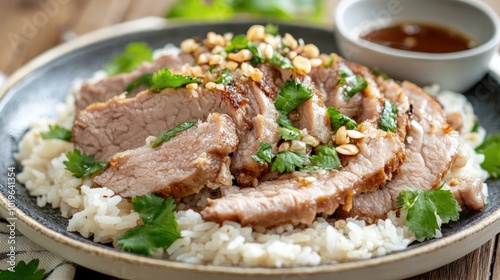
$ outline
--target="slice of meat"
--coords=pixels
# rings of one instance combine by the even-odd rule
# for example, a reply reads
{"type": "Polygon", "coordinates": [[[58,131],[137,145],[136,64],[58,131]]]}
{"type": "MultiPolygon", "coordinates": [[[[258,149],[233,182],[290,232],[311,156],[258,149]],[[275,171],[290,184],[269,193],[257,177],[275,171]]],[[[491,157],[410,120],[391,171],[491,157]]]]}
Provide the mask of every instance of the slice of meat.
{"type": "MultiPolygon", "coordinates": [[[[440,104],[417,86],[405,81],[402,86],[413,107],[413,115],[415,119],[410,122],[410,129],[406,139],[406,160],[393,179],[380,189],[353,198],[353,207],[347,215],[352,217],[357,216],[371,223],[379,218],[384,218],[386,213],[397,208],[397,198],[402,189],[409,188],[424,190],[436,189],[444,175],[449,169],[457,154],[459,143],[457,133],[452,131],[446,121],[440,104]]],[[[346,213],[340,213],[343,217],[346,213]]]]}
{"type": "Polygon", "coordinates": [[[236,83],[235,86],[240,88],[241,94],[246,96],[249,100],[247,110],[250,116],[254,116],[251,121],[252,126],[250,130],[242,132],[240,136],[240,144],[237,150],[234,154],[231,169],[238,182],[239,186],[246,187],[255,186],[262,175],[268,172],[269,168],[267,164],[261,165],[252,160],[252,156],[256,154],[262,141],[271,145],[273,152],[277,152],[277,146],[280,136],[278,135],[279,127],[276,121],[278,117],[278,113],[271,99],[254,83],[236,83]]]}
{"type": "Polygon", "coordinates": [[[297,78],[304,85],[312,90],[313,94],[312,98],[300,105],[295,111],[298,116],[298,120],[294,122],[294,126],[299,128],[308,130],[309,135],[313,136],[320,140],[323,143],[327,143],[331,138],[331,127],[329,119],[327,115],[327,109],[323,102],[324,97],[320,91],[316,89],[315,85],[309,76],[302,76],[297,78]]]}
{"type": "Polygon", "coordinates": [[[362,123],[359,130],[366,134],[365,138],[358,143],[360,151],[358,155],[346,159],[345,167],[338,171],[327,171],[310,174],[298,172],[282,176],[276,180],[263,182],[255,188],[248,188],[221,198],[208,201],[209,206],[202,211],[202,215],[205,220],[221,222],[228,220],[239,222],[243,225],[254,225],[271,226],[289,222],[294,223],[300,222],[307,224],[311,223],[318,213],[332,214],[341,205],[348,207],[350,199],[355,194],[367,191],[377,187],[391,178],[392,174],[402,163],[404,155],[402,143],[397,135],[376,129],[376,125],[369,123],[362,123]]]}
{"type": "MultiPolygon", "coordinates": [[[[104,102],[124,92],[128,85],[146,73],[152,73],[165,68],[169,68],[174,70],[179,69],[186,64],[191,64],[195,61],[192,56],[187,54],[182,54],[178,55],[165,55],[150,63],[146,62],[130,73],[123,73],[106,78],[96,83],[85,83],[80,90],[75,94],[76,115],[90,104],[98,102],[104,102]]],[[[139,92],[145,89],[145,87],[140,87],[129,94],[128,96],[132,97],[139,92]]]]}
{"type": "Polygon", "coordinates": [[[473,178],[467,179],[456,179],[452,180],[449,184],[454,197],[462,208],[467,208],[478,211],[483,209],[485,205],[486,201],[486,197],[483,191],[483,183],[481,179],[473,178]]]}
{"type": "Polygon", "coordinates": [[[131,197],[151,193],[157,193],[165,197],[170,196],[178,199],[197,192],[206,184],[213,183],[220,185],[226,185],[228,183],[217,179],[227,177],[228,172],[227,165],[229,159],[228,155],[236,150],[238,139],[236,132],[236,127],[229,116],[216,113],[210,115],[205,123],[200,123],[195,127],[179,134],[167,142],[155,148],[148,144],[142,147],[116,154],[110,161],[110,165],[98,176],[93,179],[97,186],[106,186],[122,197],[131,197]]]}
{"type": "Polygon", "coordinates": [[[238,129],[242,131],[248,129],[247,117],[244,105],[248,102],[243,97],[225,91],[209,90],[201,86],[196,90],[191,90],[184,88],[173,89],[169,88],[158,93],[146,91],[141,93],[134,98],[125,99],[120,97],[116,97],[104,103],[96,103],[88,107],[76,117],[73,128],[73,139],[76,148],[88,154],[95,155],[97,160],[106,161],[116,153],[142,146],[147,136],[156,136],[170,129],[181,122],[206,119],[210,113],[217,112],[227,114],[232,118],[238,129]]]}
{"type": "Polygon", "coordinates": [[[313,81],[324,97],[324,102],[327,107],[333,107],[337,109],[343,114],[355,120],[359,123],[370,119],[375,120],[379,118],[381,114],[383,106],[383,97],[373,76],[368,68],[352,62],[348,62],[338,57],[330,68],[318,67],[314,67],[310,75],[313,81]],[[339,78],[339,70],[345,68],[352,70],[353,74],[362,76],[367,81],[367,88],[356,94],[349,99],[345,97],[343,84],[338,84],[339,78]]]}

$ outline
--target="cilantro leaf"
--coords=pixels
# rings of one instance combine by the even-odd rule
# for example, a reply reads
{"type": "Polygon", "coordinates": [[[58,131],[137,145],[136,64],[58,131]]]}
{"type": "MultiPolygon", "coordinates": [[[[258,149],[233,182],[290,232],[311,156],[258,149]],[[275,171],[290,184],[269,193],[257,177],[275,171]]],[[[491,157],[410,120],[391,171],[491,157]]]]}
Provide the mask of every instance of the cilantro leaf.
{"type": "Polygon", "coordinates": [[[286,115],[303,103],[308,100],[313,96],[312,90],[304,85],[305,84],[300,83],[295,80],[287,80],[280,88],[275,104],[276,109],[283,112],[286,115]]]}
{"type": "Polygon", "coordinates": [[[195,121],[190,121],[186,122],[183,122],[177,125],[168,131],[158,136],[154,142],[152,143],[152,147],[154,148],[158,147],[161,143],[167,142],[174,137],[179,133],[184,131],[196,125],[198,123],[195,121]]]}
{"type": "Polygon", "coordinates": [[[8,270],[0,270],[0,279],[7,280],[17,280],[21,279],[26,280],[42,280],[45,276],[45,269],[38,269],[39,261],[38,259],[34,259],[27,263],[23,261],[18,262],[15,267],[11,270],[7,269],[8,270]]]}
{"type": "Polygon", "coordinates": [[[222,72],[220,77],[213,82],[218,83],[220,83],[226,85],[228,85],[233,79],[232,73],[229,68],[225,68],[222,72]]]}
{"type": "Polygon", "coordinates": [[[96,161],[94,156],[83,153],[76,149],[65,154],[68,160],[63,162],[66,167],[66,170],[72,172],[73,176],[77,178],[80,178],[91,175],[105,168],[108,164],[108,162],[100,162],[96,161]]]}
{"type": "Polygon", "coordinates": [[[383,111],[381,116],[380,125],[380,126],[382,130],[395,132],[396,131],[397,123],[397,116],[398,108],[388,100],[385,100],[384,105],[383,111]]]}
{"type": "Polygon", "coordinates": [[[165,68],[154,73],[151,80],[151,85],[149,88],[149,90],[157,91],[166,88],[177,88],[190,83],[202,83],[199,79],[191,77],[178,74],[172,74],[169,68],[165,68]]]}
{"type": "Polygon", "coordinates": [[[321,145],[315,148],[317,154],[312,156],[311,155],[310,160],[314,167],[325,170],[335,170],[339,168],[341,164],[337,152],[333,146],[325,145],[321,145]]]}
{"type": "Polygon", "coordinates": [[[362,76],[358,75],[354,75],[350,69],[346,67],[340,67],[339,72],[339,79],[337,84],[343,86],[345,97],[348,99],[352,98],[355,94],[365,89],[368,85],[366,81],[362,76]]]}
{"type": "Polygon", "coordinates": [[[152,51],[146,43],[129,43],[125,48],[124,52],[121,54],[116,56],[107,63],[104,67],[104,69],[110,76],[126,72],[130,72],[133,70],[143,62],[146,61],[152,61],[153,59],[152,51]]]}
{"type": "Polygon", "coordinates": [[[271,168],[271,171],[278,171],[279,173],[288,172],[293,172],[296,168],[300,168],[302,167],[305,160],[305,156],[304,154],[288,151],[282,151],[284,152],[279,152],[276,156],[271,168]]]}
{"type": "Polygon", "coordinates": [[[277,120],[277,124],[282,127],[293,126],[292,122],[291,121],[288,117],[286,113],[281,111],[279,111],[279,115],[277,120]]]}
{"type": "Polygon", "coordinates": [[[269,144],[261,141],[258,149],[257,154],[252,156],[252,159],[260,165],[264,165],[266,162],[270,164],[274,156],[272,153],[272,146],[269,144]]]}
{"type": "Polygon", "coordinates": [[[330,107],[327,110],[327,114],[330,120],[331,126],[334,131],[338,130],[340,127],[345,126],[349,129],[354,129],[357,127],[357,123],[353,120],[350,118],[340,113],[337,109],[330,107]]]}
{"type": "Polygon", "coordinates": [[[152,74],[151,73],[148,73],[144,74],[129,84],[125,90],[128,94],[129,93],[138,87],[142,85],[144,85],[148,87],[148,88],[151,87],[152,74]]]}
{"type": "Polygon", "coordinates": [[[301,135],[301,133],[299,129],[295,127],[287,125],[279,129],[278,133],[284,141],[289,141],[298,139],[301,135]]]}
{"type": "Polygon", "coordinates": [[[288,58],[283,56],[280,53],[276,52],[275,51],[272,57],[269,61],[270,63],[279,67],[282,69],[294,69],[294,68],[291,62],[288,58]]]}
{"type": "Polygon", "coordinates": [[[154,194],[137,196],[132,199],[134,210],[140,214],[144,224],[133,228],[125,233],[118,236],[118,245],[122,250],[144,255],[150,255],[158,248],[168,248],[176,240],[181,238],[174,212],[176,206],[172,197],[168,197],[166,201],[162,198],[154,194]]]}
{"type": "Polygon", "coordinates": [[[325,62],[324,67],[327,68],[331,67],[331,66],[335,60],[335,56],[334,55],[330,55],[329,59],[325,62]]]}
{"type": "Polygon", "coordinates": [[[45,140],[52,139],[57,139],[65,141],[70,142],[72,137],[72,131],[62,127],[58,125],[49,125],[49,131],[40,133],[41,137],[45,140]]]}
{"type": "Polygon", "coordinates": [[[385,73],[381,71],[377,68],[373,68],[375,69],[371,69],[373,70],[371,71],[373,75],[382,77],[384,81],[385,80],[389,80],[391,79],[390,76],[389,76],[385,73]]]}
{"type": "Polygon", "coordinates": [[[432,238],[440,228],[438,221],[437,216],[445,223],[458,220],[459,216],[460,207],[449,190],[442,190],[442,185],[439,188],[427,191],[425,190],[405,190],[400,193],[397,200],[401,208],[408,211],[407,218],[407,225],[410,230],[415,233],[417,238],[432,238]]]}
{"type": "Polygon", "coordinates": [[[481,166],[485,170],[488,172],[491,177],[496,179],[500,177],[500,133],[496,133],[487,137],[481,145],[476,148],[476,152],[484,154],[485,158],[481,166]]]}
{"type": "Polygon", "coordinates": [[[276,25],[269,23],[265,25],[265,33],[271,34],[271,35],[275,36],[279,35],[279,27],[276,25]]]}
{"type": "Polygon", "coordinates": [[[226,52],[234,52],[247,48],[250,42],[246,36],[242,34],[238,35],[237,35],[232,38],[230,44],[227,45],[225,49],[226,52]]]}
{"type": "Polygon", "coordinates": [[[248,46],[248,51],[249,49],[252,54],[252,58],[250,61],[251,65],[255,67],[259,64],[265,62],[265,60],[259,47],[252,43],[251,42],[248,46]]]}

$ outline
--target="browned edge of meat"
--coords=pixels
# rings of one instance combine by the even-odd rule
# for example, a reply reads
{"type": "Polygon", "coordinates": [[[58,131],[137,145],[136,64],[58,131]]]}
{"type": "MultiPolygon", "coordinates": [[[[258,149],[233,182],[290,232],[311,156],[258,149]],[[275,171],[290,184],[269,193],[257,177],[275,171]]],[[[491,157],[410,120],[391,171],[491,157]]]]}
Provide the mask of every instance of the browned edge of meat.
{"type": "MultiPolygon", "coordinates": [[[[191,65],[194,61],[193,57],[188,54],[182,53],[178,55],[165,55],[152,62],[146,62],[141,65],[132,72],[118,74],[104,79],[95,83],[88,82],[83,85],[79,91],[75,92],[75,114],[77,114],[91,104],[99,102],[104,102],[124,92],[128,85],[146,73],[152,73],[165,68],[169,68],[172,70],[181,69],[183,65],[187,64],[191,65]]],[[[140,91],[145,90],[145,86],[142,86],[129,93],[127,97],[133,97],[140,91]]]]}
{"type": "Polygon", "coordinates": [[[392,180],[377,190],[353,198],[353,207],[349,213],[339,212],[340,217],[348,216],[360,218],[372,223],[377,219],[386,217],[387,212],[397,209],[397,198],[401,190],[408,188],[423,190],[429,190],[438,187],[444,175],[449,169],[457,154],[459,144],[457,135],[446,122],[441,105],[420,88],[408,82],[404,82],[402,86],[413,107],[413,113],[405,144],[407,153],[406,160],[392,180]]]}
{"type": "Polygon", "coordinates": [[[353,194],[369,191],[391,179],[393,173],[402,163],[404,159],[403,145],[399,137],[395,134],[377,129],[377,124],[366,122],[359,125],[359,130],[367,136],[358,143],[360,151],[358,155],[348,158],[344,167],[338,171],[323,171],[311,174],[299,172],[283,175],[276,180],[267,181],[260,184],[255,188],[246,188],[218,199],[208,201],[209,206],[201,212],[204,219],[219,222],[227,220],[235,221],[243,225],[254,225],[271,226],[286,223],[301,223],[308,224],[312,222],[318,213],[331,214],[341,205],[349,206],[353,194]]]}
{"type": "Polygon", "coordinates": [[[181,133],[159,147],[153,148],[149,143],[142,147],[116,154],[110,161],[110,165],[99,175],[94,178],[94,183],[98,186],[106,186],[122,197],[132,197],[145,194],[156,193],[166,197],[171,196],[178,199],[197,192],[209,183],[213,183],[228,187],[232,185],[231,175],[228,166],[230,159],[228,155],[236,150],[238,143],[238,137],[236,133],[236,127],[229,116],[222,114],[215,113],[210,115],[205,123],[200,123],[195,127],[181,133]]]}

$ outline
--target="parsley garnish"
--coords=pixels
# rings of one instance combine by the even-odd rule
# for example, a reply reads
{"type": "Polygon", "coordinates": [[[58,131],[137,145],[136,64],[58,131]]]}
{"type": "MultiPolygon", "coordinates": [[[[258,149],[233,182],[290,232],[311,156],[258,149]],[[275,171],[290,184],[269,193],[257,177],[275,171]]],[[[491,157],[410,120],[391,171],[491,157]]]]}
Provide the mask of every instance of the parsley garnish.
{"type": "Polygon", "coordinates": [[[152,74],[151,73],[147,73],[145,74],[144,74],[132,82],[128,85],[125,91],[128,93],[129,93],[138,87],[142,85],[144,85],[148,87],[148,88],[151,87],[152,74]]]}
{"type": "Polygon", "coordinates": [[[232,72],[230,71],[231,70],[227,68],[223,70],[220,77],[213,82],[218,83],[220,83],[226,85],[228,85],[233,79],[232,72]]]}
{"type": "Polygon", "coordinates": [[[253,155],[251,158],[260,165],[264,165],[266,162],[270,164],[274,156],[272,152],[272,146],[269,144],[261,141],[256,155],[253,155]]]}
{"type": "Polygon", "coordinates": [[[45,269],[38,269],[39,261],[38,259],[33,259],[27,264],[23,261],[18,262],[15,267],[13,267],[11,271],[10,269],[4,270],[0,270],[0,279],[5,280],[20,280],[18,279],[27,280],[42,280],[45,276],[45,269]]]}
{"type": "Polygon", "coordinates": [[[154,73],[151,80],[151,85],[148,89],[154,91],[160,90],[166,88],[177,88],[184,85],[191,83],[202,83],[199,79],[188,76],[184,76],[179,74],[174,74],[173,75],[169,68],[165,68],[154,73]]]}
{"type": "Polygon", "coordinates": [[[291,62],[288,58],[283,56],[280,53],[276,52],[275,51],[272,57],[269,61],[270,63],[279,67],[282,69],[294,69],[294,68],[291,62]]]}
{"type": "Polygon", "coordinates": [[[371,71],[373,75],[377,76],[381,76],[383,79],[384,80],[390,80],[391,78],[385,73],[381,71],[377,68],[373,68],[375,69],[371,69],[373,70],[371,71]]]}
{"type": "Polygon", "coordinates": [[[313,169],[334,170],[338,169],[341,165],[341,163],[337,153],[333,146],[325,145],[321,145],[315,148],[317,154],[312,156],[311,155],[310,160],[313,165],[311,166],[313,169]]]}
{"type": "Polygon", "coordinates": [[[49,131],[40,133],[41,137],[45,140],[52,139],[57,139],[65,141],[70,142],[72,137],[72,131],[62,127],[58,125],[49,125],[49,131]]]}
{"type": "Polygon", "coordinates": [[[327,68],[331,67],[331,66],[335,60],[335,56],[334,55],[330,55],[329,59],[325,62],[324,67],[327,68]]]}
{"type": "Polygon", "coordinates": [[[300,83],[295,80],[289,80],[281,86],[277,98],[275,102],[275,106],[277,110],[282,112],[286,115],[303,103],[308,100],[313,96],[312,90],[304,85],[305,84],[300,83]]]}
{"type": "Polygon", "coordinates": [[[283,140],[288,141],[295,140],[301,137],[301,133],[299,129],[295,127],[287,125],[285,126],[280,128],[280,129],[278,132],[278,133],[281,137],[283,140]]]}
{"type": "Polygon", "coordinates": [[[292,122],[291,121],[284,112],[280,111],[279,110],[279,115],[277,120],[277,124],[282,127],[293,126],[292,122]]]}
{"type": "Polygon", "coordinates": [[[476,148],[476,152],[484,154],[485,158],[481,166],[485,170],[488,172],[491,177],[496,179],[500,177],[500,133],[496,133],[487,137],[481,145],[476,148]]]}
{"type": "Polygon", "coordinates": [[[249,49],[252,54],[252,58],[250,61],[251,65],[255,67],[260,63],[264,63],[265,61],[265,60],[260,49],[255,44],[251,43],[248,46],[248,51],[249,49]]]}
{"type": "Polygon", "coordinates": [[[129,43],[126,47],[123,53],[116,56],[105,65],[104,69],[110,76],[125,72],[130,72],[133,70],[143,62],[146,61],[152,61],[153,59],[152,51],[146,43],[129,43]]]}
{"type": "Polygon", "coordinates": [[[265,33],[271,34],[271,35],[275,36],[279,35],[279,27],[276,25],[269,23],[265,25],[265,33]]]}
{"type": "Polygon", "coordinates": [[[143,255],[150,255],[158,248],[162,248],[166,249],[176,240],[181,238],[174,212],[176,206],[172,197],[168,197],[166,201],[162,198],[154,194],[137,196],[132,199],[133,207],[140,215],[144,225],[136,226],[125,233],[118,236],[118,245],[122,250],[143,255]]]}
{"type": "Polygon", "coordinates": [[[250,42],[246,36],[241,34],[235,36],[231,39],[231,43],[226,46],[225,51],[228,52],[235,52],[239,50],[247,48],[250,42]]]}
{"type": "Polygon", "coordinates": [[[339,79],[337,84],[343,86],[344,90],[345,97],[348,99],[352,98],[355,94],[363,90],[367,87],[367,82],[362,76],[358,75],[354,75],[350,69],[346,67],[341,67],[339,71],[339,79]]]}
{"type": "Polygon", "coordinates": [[[188,122],[183,122],[177,125],[168,131],[158,136],[152,144],[153,149],[154,148],[158,147],[161,143],[167,142],[177,135],[177,134],[186,130],[196,125],[198,123],[195,121],[186,121],[188,122]]]}
{"type": "Polygon", "coordinates": [[[72,172],[73,176],[77,178],[80,178],[91,175],[105,168],[108,164],[108,162],[100,162],[96,161],[94,156],[83,153],[76,149],[65,154],[68,160],[63,162],[66,166],[66,170],[72,172]]]}
{"type": "Polygon", "coordinates": [[[413,232],[418,239],[422,238],[426,238],[430,239],[436,235],[436,230],[440,229],[437,217],[438,215],[444,224],[450,221],[457,221],[459,218],[460,207],[449,190],[442,190],[442,184],[439,188],[432,190],[405,190],[400,193],[397,200],[403,210],[408,210],[407,218],[407,227],[413,232]]]}
{"type": "Polygon", "coordinates": [[[348,117],[340,113],[337,109],[330,107],[327,110],[327,114],[330,120],[331,126],[334,131],[338,130],[340,127],[345,126],[349,129],[354,129],[357,127],[357,123],[355,121],[348,117]]]}
{"type": "Polygon", "coordinates": [[[397,121],[397,116],[398,108],[388,100],[385,100],[382,114],[380,122],[380,126],[382,130],[395,132],[396,131],[397,121]]]}
{"type": "Polygon", "coordinates": [[[305,156],[304,154],[288,151],[282,151],[284,152],[279,152],[275,157],[274,161],[271,168],[271,171],[278,171],[279,173],[288,172],[293,172],[296,168],[300,168],[302,167],[305,160],[305,156]]]}

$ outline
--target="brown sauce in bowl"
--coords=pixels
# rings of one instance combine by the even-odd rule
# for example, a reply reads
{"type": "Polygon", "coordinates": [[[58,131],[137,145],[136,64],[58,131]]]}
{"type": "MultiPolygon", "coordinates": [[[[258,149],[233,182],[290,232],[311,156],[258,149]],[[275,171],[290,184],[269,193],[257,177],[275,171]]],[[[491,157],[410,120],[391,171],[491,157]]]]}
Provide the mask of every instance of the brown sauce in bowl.
{"type": "Polygon", "coordinates": [[[402,23],[374,30],[360,37],[363,39],[381,45],[397,49],[410,51],[432,53],[447,53],[467,50],[477,46],[477,42],[459,32],[452,29],[436,25],[416,23],[402,23]]]}

